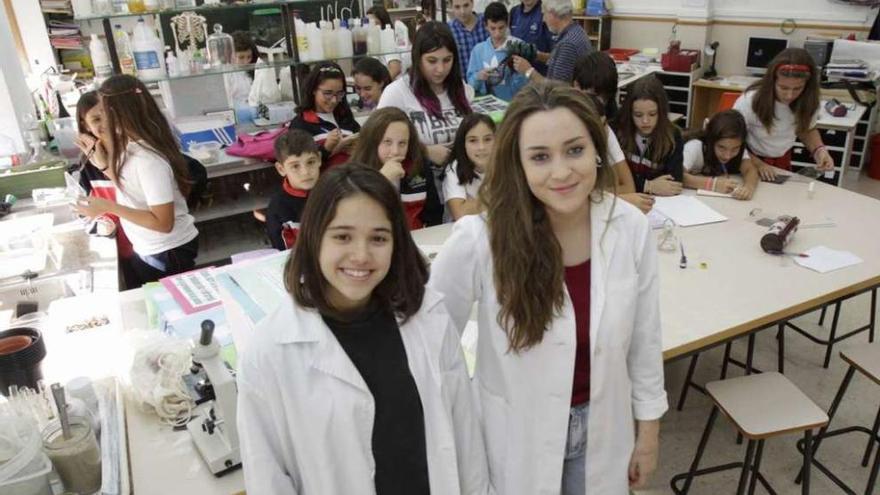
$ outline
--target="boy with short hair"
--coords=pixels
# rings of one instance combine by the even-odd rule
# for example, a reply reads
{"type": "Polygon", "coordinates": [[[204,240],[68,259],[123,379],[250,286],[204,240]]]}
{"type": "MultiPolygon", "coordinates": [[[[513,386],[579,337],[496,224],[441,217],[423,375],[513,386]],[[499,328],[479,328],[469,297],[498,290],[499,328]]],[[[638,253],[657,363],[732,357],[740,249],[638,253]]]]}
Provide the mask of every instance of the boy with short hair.
{"type": "Polygon", "coordinates": [[[466,71],[469,63],[470,55],[475,45],[483,41],[489,37],[483,22],[482,16],[474,13],[473,6],[473,0],[451,0],[453,15],[453,19],[448,23],[454,37],[458,49],[459,63],[462,71],[466,71]]]}
{"type": "Polygon", "coordinates": [[[483,19],[489,35],[487,39],[477,44],[471,53],[469,64],[466,68],[466,79],[479,95],[492,94],[506,101],[510,101],[520,88],[529,82],[524,75],[518,73],[506,63],[510,57],[508,41],[521,41],[509,35],[508,24],[508,11],[502,2],[492,2],[485,8],[483,19]]]}
{"type": "Polygon", "coordinates": [[[310,190],[315,186],[320,173],[321,159],[319,148],[310,134],[300,129],[291,129],[279,136],[274,145],[276,160],[275,168],[283,178],[282,189],[273,195],[269,203],[266,216],[266,230],[273,247],[280,250],[290,249],[294,244],[299,231],[300,219],[310,190]]]}

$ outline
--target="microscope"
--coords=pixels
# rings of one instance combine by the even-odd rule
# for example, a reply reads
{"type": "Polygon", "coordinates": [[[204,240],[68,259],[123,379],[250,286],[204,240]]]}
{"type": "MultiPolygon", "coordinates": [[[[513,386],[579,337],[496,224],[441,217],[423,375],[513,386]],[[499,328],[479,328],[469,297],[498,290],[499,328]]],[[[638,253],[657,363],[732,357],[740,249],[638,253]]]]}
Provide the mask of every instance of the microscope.
{"type": "Polygon", "coordinates": [[[220,355],[220,346],[213,337],[215,326],[213,320],[204,320],[201,325],[201,335],[193,350],[192,356],[194,365],[191,371],[196,374],[203,370],[206,376],[206,382],[199,385],[204,390],[213,389],[213,399],[200,403],[194,411],[193,420],[188,423],[187,427],[199,452],[213,474],[218,477],[240,466],[241,462],[239,440],[236,423],[237,419],[236,405],[237,401],[237,388],[234,376],[220,355]]]}

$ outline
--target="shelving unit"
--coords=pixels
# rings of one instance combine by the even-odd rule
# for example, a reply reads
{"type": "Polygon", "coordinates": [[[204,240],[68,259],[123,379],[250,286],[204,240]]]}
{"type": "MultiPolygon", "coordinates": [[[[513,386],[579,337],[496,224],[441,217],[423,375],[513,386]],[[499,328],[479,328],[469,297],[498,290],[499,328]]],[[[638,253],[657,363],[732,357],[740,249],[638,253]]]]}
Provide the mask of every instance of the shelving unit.
{"type": "Polygon", "coordinates": [[[611,16],[592,16],[580,15],[574,14],[573,21],[580,23],[586,32],[595,49],[602,51],[609,49],[611,46],[611,33],[612,21],[611,16]]]}
{"type": "MultiPolygon", "coordinates": [[[[694,125],[691,121],[691,110],[693,95],[693,83],[702,77],[703,69],[700,67],[695,67],[689,72],[675,72],[659,70],[653,73],[662,83],[666,91],[669,102],[669,112],[677,115],[680,120],[686,121],[686,127],[690,128],[694,125]]],[[[620,99],[621,104],[626,96],[626,89],[624,88],[619,91],[620,99]]]]}

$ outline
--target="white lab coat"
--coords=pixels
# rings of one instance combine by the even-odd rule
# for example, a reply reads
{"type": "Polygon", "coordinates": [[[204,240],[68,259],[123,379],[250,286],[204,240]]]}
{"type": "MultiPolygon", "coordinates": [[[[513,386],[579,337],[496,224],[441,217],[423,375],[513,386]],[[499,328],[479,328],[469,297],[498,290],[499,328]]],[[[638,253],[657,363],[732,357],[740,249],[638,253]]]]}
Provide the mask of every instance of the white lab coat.
{"type": "MultiPolygon", "coordinates": [[[[317,311],[300,307],[291,302],[283,305],[256,327],[254,339],[241,359],[238,377],[238,422],[246,489],[249,495],[375,495],[374,475],[375,469],[371,443],[375,409],[373,398],[361,376],[317,311]]],[[[410,369],[420,396],[424,413],[426,450],[431,494],[484,494],[488,492],[487,461],[477,418],[472,407],[471,391],[458,336],[438,294],[427,289],[422,307],[400,330],[410,369]]]]}
{"type": "MultiPolygon", "coordinates": [[[[576,341],[575,314],[566,290],[564,307],[544,335],[541,343],[519,354],[508,350],[508,338],[496,320],[500,310],[495,289],[488,228],[484,216],[466,216],[459,220],[431,267],[430,286],[444,294],[444,301],[458,329],[464,329],[474,302],[478,302],[478,341],[474,384],[486,442],[492,486],[501,495],[546,495],[560,493],[572,389],[576,341]]],[[[629,203],[617,200],[612,209],[613,197],[606,195],[604,200],[591,206],[590,360],[591,364],[586,487],[591,495],[628,494],[628,466],[634,446],[634,420],[658,420],[668,407],[663,378],[657,263],[654,239],[645,216],[629,203]]]]}

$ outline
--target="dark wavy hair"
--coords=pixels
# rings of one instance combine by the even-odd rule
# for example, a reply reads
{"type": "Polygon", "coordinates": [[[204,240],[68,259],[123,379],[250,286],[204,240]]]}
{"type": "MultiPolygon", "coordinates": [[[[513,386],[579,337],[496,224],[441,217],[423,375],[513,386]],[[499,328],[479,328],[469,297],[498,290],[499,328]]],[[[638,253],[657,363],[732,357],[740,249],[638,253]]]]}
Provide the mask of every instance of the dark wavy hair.
{"type": "Polygon", "coordinates": [[[467,100],[456,42],[450,28],[445,24],[435,21],[429,21],[417,30],[412,50],[412,66],[410,70],[410,83],[414,95],[428,115],[435,118],[442,118],[441,105],[437,96],[431,88],[427,78],[421,73],[421,62],[423,56],[441,48],[449,50],[453,57],[452,67],[444,82],[444,86],[451,102],[460,115],[470,114],[472,110],[467,100]]]}
{"type": "Polygon", "coordinates": [[[390,268],[386,276],[373,290],[372,301],[390,310],[399,318],[405,321],[419,310],[423,300],[428,274],[427,265],[410,235],[398,192],[386,178],[377,171],[357,163],[349,163],[331,169],[321,175],[315,187],[310,193],[301,220],[301,229],[296,243],[286,263],[284,278],[286,288],[296,303],[304,307],[317,309],[321,314],[337,317],[343,316],[329,301],[328,295],[329,285],[321,270],[319,261],[322,242],[326,229],[336,215],[339,203],[345,199],[358,195],[365,195],[382,206],[391,224],[393,248],[390,268]]]}
{"type": "Polygon", "coordinates": [[[466,146],[467,133],[481,123],[487,125],[493,132],[497,131],[495,123],[488,115],[475,112],[465,117],[461,122],[456,134],[453,145],[447,165],[450,166],[454,161],[456,164],[456,173],[457,177],[454,178],[447,174],[445,180],[458,180],[460,185],[469,184],[476,179],[476,174],[475,165],[467,155],[466,146]]]}
{"type": "MultiPolygon", "coordinates": [[[[540,342],[554,317],[561,311],[565,300],[564,269],[561,247],[553,231],[544,205],[531,191],[523,169],[520,142],[523,122],[532,115],[560,108],[568,109],[584,124],[594,148],[597,162],[607,156],[607,134],[598,109],[580,91],[559,82],[550,81],[523,87],[514,97],[498,130],[490,166],[479,193],[479,199],[486,207],[496,289],[501,308],[497,317],[498,324],[506,331],[510,349],[516,352],[530,348],[540,342]]],[[[608,164],[598,167],[595,191],[613,191],[616,183],[614,167],[608,164]]]]}
{"type": "MultiPolygon", "coordinates": [[[[333,62],[321,62],[313,67],[306,77],[303,86],[302,104],[296,109],[297,113],[301,114],[305,111],[316,111],[316,103],[314,94],[318,88],[324,81],[334,79],[341,80],[344,91],[347,86],[345,73],[337,63],[333,62]]],[[[353,113],[347,101],[347,98],[342,98],[338,103],[333,112],[337,122],[353,119],[353,113]]]]}
{"type": "Polygon", "coordinates": [[[104,112],[104,124],[110,137],[108,167],[113,167],[116,186],[121,189],[119,181],[120,174],[125,164],[125,152],[129,142],[136,140],[165,159],[171,167],[178,187],[184,197],[188,196],[192,183],[189,177],[187,161],[181,152],[179,143],[167,121],[144,83],[131,75],[114,75],[103,82],[98,91],[104,112]]]}
{"type": "Polygon", "coordinates": [[[389,13],[383,6],[374,5],[367,10],[366,15],[374,15],[379,21],[381,25],[380,28],[384,30],[386,26],[393,25],[393,23],[389,13]]]}
{"type": "Polygon", "coordinates": [[[685,139],[699,139],[702,144],[702,151],[704,159],[704,165],[700,173],[709,176],[718,176],[724,174],[724,169],[714,150],[717,142],[723,139],[738,139],[742,143],[739,153],[725,165],[729,170],[736,170],[740,166],[746,147],[748,132],[747,125],[744,118],[740,112],[731,109],[717,113],[711,117],[705,128],[698,131],[687,133],[685,139]]]}
{"type": "Polygon", "coordinates": [[[610,56],[602,52],[594,51],[578,58],[575,63],[572,80],[583,91],[590,89],[604,102],[604,115],[610,122],[616,118],[618,110],[617,96],[618,90],[618,74],[615,62],[610,56]]]}

